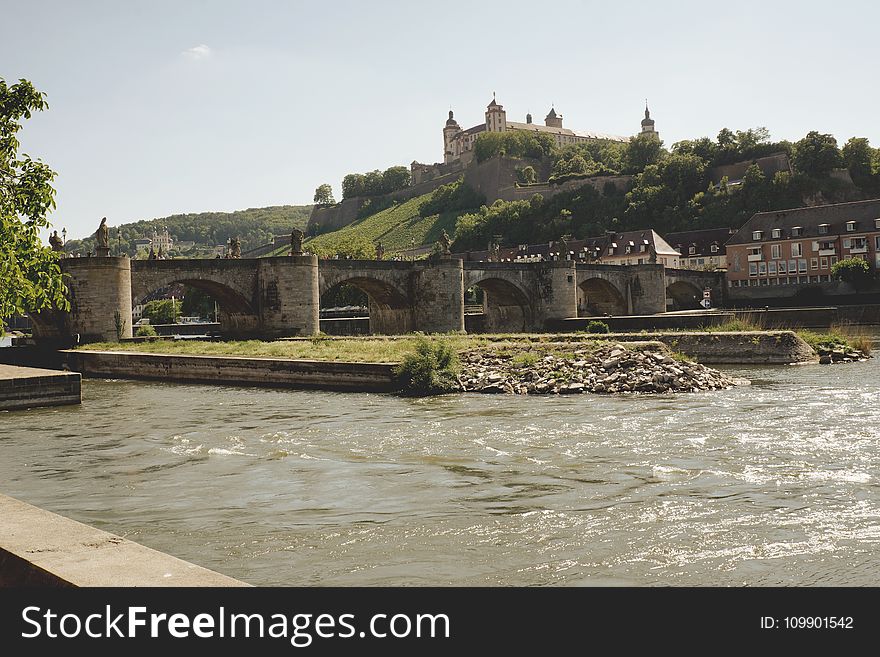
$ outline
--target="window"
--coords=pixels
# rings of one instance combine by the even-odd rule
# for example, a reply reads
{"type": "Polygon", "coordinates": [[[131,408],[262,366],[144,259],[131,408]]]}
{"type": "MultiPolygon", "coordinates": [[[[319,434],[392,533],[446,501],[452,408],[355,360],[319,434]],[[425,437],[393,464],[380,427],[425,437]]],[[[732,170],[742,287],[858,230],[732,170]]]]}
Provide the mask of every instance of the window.
{"type": "Polygon", "coordinates": [[[832,266],[838,262],[838,257],[836,256],[831,256],[830,259],[830,265],[832,266]]]}
{"type": "Polygon", "coordinates": [[[878,251],[880,251],[880,236],[876,236],[878,237],[875,237],[875,249],[878,251]]]}
{"type": "Polygon", "coordinates": [[[749,276],[757,276],[757,264],[753,262],[749,264],[749,276]]]}
{"type": "Polygon", "coordinates": [[[688,250],[689,255],[692,255],[696,253],[696,249],[694,246],[690,246],[688,250]]]}
{"type": "Polygon", "coordinates": [[[771,259],[780,259],[781,255],[781,245],[777,244],[773,244],[771,247],[771,259]]]}
{"type": "Polygon", "coordinates": [[[853,232],[855,231],[857,222],[853,221],[850,221],[846,222],[846,231],[849,232],[853,232]]]}
{"type": "Polygon", "coordinates": [[[788,265],[788,272],[791,273],[796,273],[797,269],[797,267],[796,260],[789,260],[788,265]]]}
{"type": "Polygon", "coordinates": [[[818,259],[816,258],[811,258],[810,265],[811,270],[815,270],[818,269],[818,259]]]}
{"type": "Polygon", "coordinates": [[[798,260],[798,272],[799,274],[808,272],[807,271],[807,262],[805,259],[802,259],[798,260]]]}
{"type": "Polygon", "coordinates": [[[753,237],[753,241],[758,241],[762,239],[763,235],[763,231],[753,231],[752,235],[753,237]]]}
{"type": "Polygon", "coordinates": [[[780,274],[784,274],[787,272],[786,261],[783,260],[778,263],[778,270],[780,274]]]}
{"type": "Polygon", "coordinates": [[[767,263],[763,261],[762,261],[758,263],[759,276],[765,276],[767,273],[767,263]]]}
{"type": "Polygon", "coordinates": [[[802,256],[802,247],[801,243],[791,243],[791,257],[796,258],[802,256]]]}
{"type": "Polygon", "coordinates": [[[875,219],[875,228],[876,228],[880,229],[880,218],[876,218],[878,219],[875,219]]]}
{"type": "Polygon", "coordinates": [[[820,268],[823,269],[827,269],[828,267],[828,258],[823,256],[820,260],[820,268]]]}
{"type": "Polygon", "coordinates": [[[773,239],[777,239],[781,238],[781,229],[777,228],[776,229],[772,229],[771,235],[773,239]]]}
{"type": "Polygon", "coordinates": [[[775,275],[777,272],[777,263],[774,261],[770,261],[768,264],[768,273],[771,275],[775,275]]]}
{"type": "Polygon", "coordinates": [[[803,231],[802,227],[798,226],[794,226],[791,230],[791,236],[793,237],[797,237],[802,235],[802,231],[803,231]]]}
{"type": "Polygon", "coordinates": [[[710,252],[712,253],[716,253],[720,250],[719,249],[718,245],[714,244],[713,243],[710,247],[710,252]]]}
{"type": "Polygon", "coordinates": [[[829,230],[829,224],[820,224],[818,227],[818,234],[823,235],[824,235],[828,234],[829,230]]]}
{"type": "Polygon", "coordinates": [[[849,249],[851,245],[851,240],[847,238],[845,239],[843,239],[843,248],[849,249]]]}

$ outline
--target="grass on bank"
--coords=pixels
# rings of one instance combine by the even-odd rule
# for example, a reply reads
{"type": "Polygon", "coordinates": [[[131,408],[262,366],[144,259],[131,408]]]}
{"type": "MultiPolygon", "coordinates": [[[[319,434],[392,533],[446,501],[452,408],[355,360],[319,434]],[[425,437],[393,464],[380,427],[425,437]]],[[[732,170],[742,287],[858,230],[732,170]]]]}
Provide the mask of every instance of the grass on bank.
{"type": "Polygon", "coordinates": [[[839,324],[832,325],[828,331],[820,331],[782,326],[765,327],[762,322],[751,313],[744,313],[720,325],[706,327],[701,330],[708,332],[728,332],[778,330],[790,330],[796,334],[802,339],[816,352],[820,348],[831,349],[835,347],[841,347],[853,349],[870,355],[873,345],[870,336],[866,335],[862,329],[853,325],[839,324]]]}
{"type": "Polygon", "coordinates": [[[111,342],[82,345],[77,349],[101,351],[119,351],[176,355],[230,356],[359,362],[400,363],[410,354],[414,354],[425,340],[445,344],[456,353],[478,349],[512,357],[523,353],[524,363],[537,358],[537,353],[571,352],[573,343],[583,350],[597,347],[596,335],[589,338],[573,335],[563,337],[551,335],[484,334],[478,335],[452,334],[429,336],[414,334],[405,336],[350,338],[321,336],[305,339],[266,341],[255,340],[237,341],[170,340],[165,339],[143,342],[111,342]]]}

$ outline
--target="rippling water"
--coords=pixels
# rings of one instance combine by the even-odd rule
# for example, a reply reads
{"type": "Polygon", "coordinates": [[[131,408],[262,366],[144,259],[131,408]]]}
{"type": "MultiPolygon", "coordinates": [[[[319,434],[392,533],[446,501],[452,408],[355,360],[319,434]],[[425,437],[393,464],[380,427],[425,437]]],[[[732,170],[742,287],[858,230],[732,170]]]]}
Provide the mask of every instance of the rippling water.
{"type": "Polygon", "coordinates": [[[0,413],[0,491],[256,585],[880,585],[880,419],[880,358],[867,363],[732,370],[755,384],[732,390],[670,396],[595,396],[527,397],[460,395],[414,400],[382,395],[287,391],[120,381],[83,381],[83,406],[0,413]]]}

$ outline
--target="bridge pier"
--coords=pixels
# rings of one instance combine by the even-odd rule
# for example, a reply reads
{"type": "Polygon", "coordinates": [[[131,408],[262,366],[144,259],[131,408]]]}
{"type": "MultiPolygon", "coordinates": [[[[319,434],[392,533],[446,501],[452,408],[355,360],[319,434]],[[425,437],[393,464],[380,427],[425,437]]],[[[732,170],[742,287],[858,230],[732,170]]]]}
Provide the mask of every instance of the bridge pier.
{"type": "Polygon", "coordinates": [[[70,312],[45,311],[32,315],[35,337],[41,340],[64,343],[79,342],[113,341],[132,336],[131,315],[131,262],[127,256],[114,257],[67,258],[60,261],[60,265],[68,291],[70,312]]]}
{"type": "Polygon", "coordinates": [[[463,264],[461,259],[445,259],[439,261],[427,263],[414,270],[411,282],[413,306],[412,311],[414,330],[430,333],[459,332],[464,331],[464,309],[463,264]]]}
{"type": "Polygon", "coordinates": [[[318,261],[317,256],[309,254],[279,258],[258,258],[258,309],[259,325],[257,330],[268,337],[298,335],[313,335],[319,333],[319,312],[318,261]]]}

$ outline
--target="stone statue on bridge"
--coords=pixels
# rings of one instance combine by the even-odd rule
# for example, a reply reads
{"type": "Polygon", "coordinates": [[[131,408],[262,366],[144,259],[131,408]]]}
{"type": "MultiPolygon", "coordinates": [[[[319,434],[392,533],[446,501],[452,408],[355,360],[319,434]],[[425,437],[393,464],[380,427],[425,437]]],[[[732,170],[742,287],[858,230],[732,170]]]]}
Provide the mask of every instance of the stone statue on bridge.
{"type": "Polygon", "coordinates": [[[378,242],[375,249],[376,256],[376,260],[382,260],[385,254],[385,250],[381,242],[378,242]]]}
{"type": "Polygon", "coordinates": [[[97,244],[96,245],[96,255],[100,257],[108,257],[110,252],[109,237],[109,228],[106,223],[107,218],[103,217],[95,234],[97,244]]]}
{"type": "Polygon", "coordinates": [[[230,241],[230,248],[228,257],[232,259],[241,259],[241,245],[240,241],[238,237],[233,237],[230,241]]]}
{"type": "Polygon", "coordinates": [[[291,255],[295,256],[299,256],[303,254],[303,241],[305,234],[299,228],[293,228],[291,235],[291,255]]]}
{"type": "Polygon", "coordinates": [[[56,229],[49,238],[49,243],[52,250],[57,253],[63,253],[63,249],[64,243],[62,238],[58,234],[56,229]]]}
{"type": "Polygon", "coordinates": [[[440,249],[440,255],[443,257],[447,257],[451,255],[450,247],[451,245],[451,240],[448,234],[444,228],[438,241],[440,249]]]}

